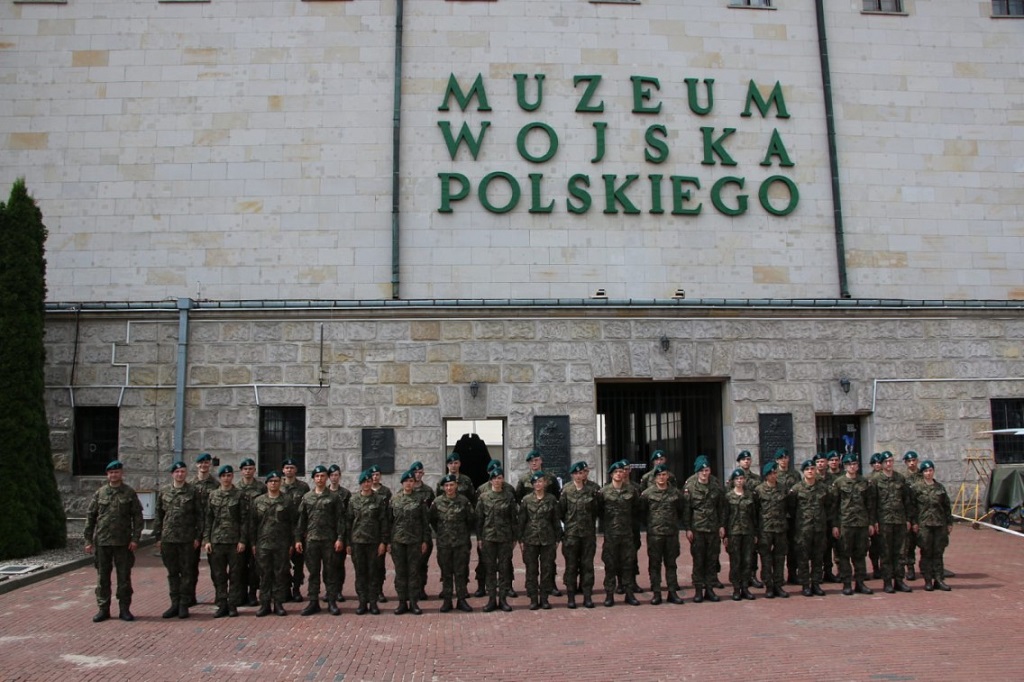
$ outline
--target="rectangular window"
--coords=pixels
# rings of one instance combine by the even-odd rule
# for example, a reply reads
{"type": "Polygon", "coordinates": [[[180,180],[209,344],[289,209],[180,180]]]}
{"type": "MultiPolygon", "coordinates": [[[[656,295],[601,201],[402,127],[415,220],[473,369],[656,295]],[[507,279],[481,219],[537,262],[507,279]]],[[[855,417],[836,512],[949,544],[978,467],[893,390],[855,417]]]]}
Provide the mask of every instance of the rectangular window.
{"type": "Polygon", "coordinates": [[[72,473],[79,476],[103,476],[108,463],[118,458],[119,408],[115,406],[81,406],[74,409],[74,447],[72,473]]]}
{"type": "Polygon", "coordinates": [[[282,463],[285,459],[291,458],[295,460],[298,466],[298,475],[305,475],[305,446],[306,412],[305,407],[261,407],[260,413],[259,450],[258,469],[259,475],[264,476],[274,470],[280,472],[282,463]]]}
{"type": "Polygon", "coordinates": [[[863,10],[869,12],[877,12],[900,13],[904,12],[902,5],[902,0],[863,0],[863,10]]]}
{"type": "MultiPolygon", "coordinates": [[[[992,426],[993,430],[1024,428],[1024,399],[991,399],[992,426]]],[[[994,433],[993,438],[993,454],[996,464],[1007,464],[1024,463],[1024,436],[1016,435],[1012,433],[994,433]]]]}
{"type": "Polygon", "coordinates": [[[753,7],[770,8],[772,5],[770,0],[730,0],[730,6],[739,7],[753,7]]]}
{"type": "Polygon", "coordinates": [[[992,12],[993,16],[1011,16],[1024,17],[1024,0],[993,0],[992,5],[993,7],[992,12]]]}

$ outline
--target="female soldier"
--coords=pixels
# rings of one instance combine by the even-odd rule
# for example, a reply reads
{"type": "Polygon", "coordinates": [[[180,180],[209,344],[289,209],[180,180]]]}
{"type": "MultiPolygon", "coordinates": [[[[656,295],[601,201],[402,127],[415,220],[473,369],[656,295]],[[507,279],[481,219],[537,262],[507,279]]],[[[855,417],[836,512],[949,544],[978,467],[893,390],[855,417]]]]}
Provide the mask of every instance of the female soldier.
{"type": "Polygon", "coordinates": [[[746,489],[746,474],[743,468],[737,468],[731,473],[730,482],[733,488],[726,494],[725,517],[726,538],[725,543],[730,560],[730,581],[733,587],[732,601],[744,599],[751,600],[755,599],[748,589],[752,575],[753,555],[756,530],[756,505],[754,495],[746,489]]]}
{"type": "Polygon", "coordinates": [[[398,606],[393,613],[401,615],[410,611],[419,616],[422,612],[417,603],[419,588],[419,564],[421,556],[425,553],[430,530],[427,507],[413,491],[416,482],[414,471],[408,470],[400,478],[402,489],[392,497],[389,507],[391,530],[391,543],[390,548],[395,569],[395,587],[398,598],[398,606]]]}
{"type": "Polygon", "coordinates": [[[511,557],[518,530],[518,510],[513,487],[504,484],[503,469],[499,465],[490,469],[488,488],[479,491],[476,507],[476,529],[479,553],[485,566],[485,586],[489,599],[483,610],[490,613],[499,607],[502,611],[512,611],[506,600],[512,583],[512,568],[511,557]]]}
{"type": "Polygon", "coordinates": [[[937,589],[950,592],[951,588],[944,581],[944,551],[948,543],[953,521],[950,499],[946,490],[942,484],[935,480],[935,469],[933,461],[925,460],[919,467],[923,478],[912,489],[916,502],[916,517],[913,523],[913,529],[917,536],[917,542],[921,550],[921,565],[926,591],[937,589]]]}
{"type": "Polygon", "coordinates": [[[356,591],[359,604],[356,610],[357,615],[371,614],[378,615],[377,599],[379,591],[379,568],[378,557],[385,555],[389,539],[389,527],[385,500],[373,491],[372,474],[368,469],[360,474],[358,481],[361,490],[350,498],[347,513],[348,525],[347,552],[352,558],[355,574],[356,591]]]}
{"type": "Polygon", "coordinates": [[[536,471],[529,478],[534,491],[521,500],[519,515],[519,535],[524,562],[526,566],[526,588],[531,601],[530,610],[551,609],[548,597],[555,587],[555,565],[557,545],[561,535],[560,513],[555,495],[548,492],[548,484],[544,471],[536,471]]]}
{"type": "Polygon", "coordinates": [[[457,600],[457,608],[461,611],[470,612],[474,609],[467,603],[468,591],[468,579],[471,533],[475,525],[475,514],[469,499],[458,493],[459,477],[455,474],[447,474],[441,481],[442,495],[435,500],[429,511],[430,522],[435,531],[438,564],[441,571],[442,584],[440,613],[451,612],[453,593],[457,600]]]}

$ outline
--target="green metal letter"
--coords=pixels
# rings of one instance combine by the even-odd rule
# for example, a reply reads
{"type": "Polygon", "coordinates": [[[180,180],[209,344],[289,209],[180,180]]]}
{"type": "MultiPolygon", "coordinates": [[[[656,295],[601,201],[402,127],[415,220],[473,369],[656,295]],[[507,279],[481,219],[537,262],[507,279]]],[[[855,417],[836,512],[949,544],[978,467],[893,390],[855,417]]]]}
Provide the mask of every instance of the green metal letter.
{"type": "Polygon", "coordinates": [[[648,127],[645,134],[645,140],[648,146],[644,152],[645,160],[649,162],[659,164],[667,160],[669,153],[669,149],[665,140],[654,136],[657,132],[662,136],[667,138],[667,130],[665,126],[660,124],[656,124],[648,127]],[[651,148],[658,152],[658,154],[653,154],[651,148]]]}
{"type": "Polygon", "coordinates": [[[465,175],[458,173],[439,173],[438,176],[441,182],[441,204],[439,208],[439,212],[444,213],[452,213],[451,201],[459,201],[464,199],[469,195],[470,189],[470,183],[468,179],[465,175]],[[451,182],[454,180],[460,184],[460,188],[454,195],[451,191],[451,182]]]}
{"type": "Polygon", "coordinates": [[[541,198],[541,182],[543,179],[543,174],[535,173],[528,176],[531,182],[531,207],[528,213],[549,213],[553,212],[554,206],[554,200],[552,200],[545,206],[540,206],[541,198]]]}
{"type": "Polygon", "coordinates": [[[490,212],[499,214],[511,211],[519,202],[521,195],[521,189],[516,179],[510,174],[506,172],[492,172],[484,176],[481,180],[478,189],[478,195],[481,205],[490,212]],[[503,206],[496,206],[491,203],[488,198],[487,193],[490,183],[497,178],[501,178],[508,182],[511,190],[511,195],[507,204],[503,206]]]}
{"type": "Polygon", "coordinates": [[[772,156],[778,157],[780,166],[785,167],[791,167],[795,164],[791,161],[780,135],[777,129],[773,129],[772,135],[766,155],[764,159],[760,164],[762,166],[771,166],[772,162],[770,160],[772,156]]]}
{"type": "Polygon", "coordinates": [[[523,127],[518,134],[516,143],[518,151],[522,158],[533,163],[541,163],[549,160],[556,154],[558,147],[558,137],[555,131],[551,127],[544,123],[540,122],[532,122],[523,127]],[[526,139],[530,132],[535,129],[539,129],[545,131],[548,137],[548,151],[539,156],[532,156],[526,146],[526,139]]]}
{"type": "Polygon", "coordinates": [[[765,210],[774,215],[779,216],[786,216],[793,212],[796,208],[799,202],[799,190],[795,183],[787,177],[775,175],[765,179],[760,186],[758,194],[760,203],[765,210]],[[785,184],[789,192],[790,198],[788,205],[782,209],[776,209],[770,204],[768,195],[771,187],[776,181],[785,184]]]}
{"type": "Polygon", "coordinates": [[[787,111],[780,82],[776,82],[771,93],[766,101],[761,95],[757,85],[755,81],[751,80],[748,87],[747,99],[745,108],[741,116],[746,117],[752,116],[750,109],[751,103],[754,103],[763,118],[767,117],[770,107],[774,104],[777,110],[776,117],[786,119],[790,117],[787,111]]]}
{"type": "Polygon", "coordinates": [[[721,145],[723,141],[737,131],[732,128],[723,128],[723,133],[718,139],[711,139],[714,132],[714,127],[701,127],[701,131],[703,135],[704,157],[702,161],[702,165],[716,165],[711,154],[716,154],[721,160],[722,165],[727,166],[735,166],[737,164],[721,145]]]}
{"type": "Polygon", "coordinates": [[[537,82],[537,95],[536,100],[532,103],[526,102],[525,87],[525,83],[527,78],[527,74],[514,74],[513,76],[516,82],[517,100],[519,107],[526,111],[533,111],[539,108],[542,102],[543,96],[543,82],[545,78],[545,74],[535,74],[534,77],[537,82]]]}
{"type": "Polygon", "coordinates": [[[640,213],[639,209],[629,200],[625,193],[628,187],[640,177],[634,174],[627,175],[623,184],[616,189],[615,184],[617,176],[613,174],[607,174],[602,176],[605,182],[606,206],[604,212],[606,214],[614,214],[619,213],[615,204],[622,204],[624,214],[636,214],[640,213]]]}
{"type": "Polygon", "coordinates": [[[658,79],[654,77],[640,76],[630,76],[633,86],[633,106],[632,113],[659,113],[661,109],[661,105],[660,101],[655,107],[648,106],[644,103],[651,99],[651,90],[643,87],[646,85],[652,85],[655,89],[660,90],[660,83],[658,79]]]}
{"type": "Polygon", "coordinates": [[[592,200],[590,194],[584,187],[589,188],[590,184],[589,176],[582,174],[575,174],[568,180],[568,192],[574,198],[579,200],[579,204],[573,204],[569,198],[566,199],[566,207],[569,212],[575,214],[582,214],[587,212],[591,208],[592,200]]]}
{"type": "Polygon", "coordinates": [[[457,137],[453,138],[451,130],[451,124],[447,121],[438,121],[438,124],[442,131],[444,139],[452,160],[455,160],[459,148],[464,141],[474,160],[476,160],[482,144],[486,130],[490,125],[490,121],[482,121],[480,125],[480,132],[478,137],[474,138],[467,123],[463,123],[462,127],[457,137]]]}
{"type": "Polygon", "coordinates": [[[463,92],[453,72],[450,76],[442,104],[438,109],[440,111],[448,111],[450,98],[454,96],[461,110],[465,111],[474,95],[478,100],[477,111],[491,111],[487,101],[486,94],[482,78],[482,74],[478,74],[468,94],[463,92]]]}
{"type": "Polygon", "coordinates": [[[726,206],[722,199],[721,194],[722,188],[728,184],[736,184],[740,190],[744,185],[744,178],[740,178],[732,176],[725,176],[716,181],[712,187],[711,192],[712,203],[718,211],[726,215],[733,216],[741,215],[747,211],[748,196],[744,194],[737,195],[737,208],[732,208],[726,206]]]}
{"type": "Polygon", "coordinates": [[[683,80],[687,86],[688,99],[689,107],[693,113],[700,115],[706,115],[712,111],[714,102],[713,93],[713,87],[714,79],[704,79],[707,93],[707,103],[706,107],[701,107],[698,100],[697,89],[698,79],[694,78],[688,78],[683,80]]]}
{"type": "Polygon", "coordinates": [[[575,87],[581,82],[587,82],[587,87],[580,99],[575,111],[581,113],[599,113],[604,111],[604,102],[602,101],[596,105],[591,103],[593,97],[601,80],[602,76],[598,75],[575,75],[573,82],[575,87]]]}
{"type": "Polygon", "coordinates": [[[698,203],[694,208],[684,208],[684,203],[689,201],[691,197],[691,191],[688,189],[683,190],[683,184],[692,184],[695,189],[700,189],[700,178],[684,176],[671,176],[673,199],[673,215],[700,215],[702,208],[702,203],[698,203]]]}

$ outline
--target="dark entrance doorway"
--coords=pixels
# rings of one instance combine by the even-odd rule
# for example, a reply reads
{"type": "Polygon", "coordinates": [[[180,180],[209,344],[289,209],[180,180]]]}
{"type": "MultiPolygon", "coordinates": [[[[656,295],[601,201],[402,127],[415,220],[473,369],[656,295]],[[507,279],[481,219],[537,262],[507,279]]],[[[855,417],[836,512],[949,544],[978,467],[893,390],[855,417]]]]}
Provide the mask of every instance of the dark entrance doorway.
{"type": "Polygon", "coordinates": [[[860,417],[855,415],[842,415],[820,414],[816,416],[816,452],[827,453],[834,450],[842,455],[848,452],[856,454],[863,474],[864,470],[864,463],[861,453],[861,438],[860,417]]]}
{"type": "Polygon", "coordinates": [[[692,473],[693,463],[698,455],[706,455],[711,462],[713,473],[721,479],[722,445],[722,384],[702,382],[647,382],[639,383],[597,382],[598,439],[601,456],[602,480],[607,480],[606,467],[614,461],[625,458],[635,465],[633,478],[637,481],[646,469],[651,452],[660,449],[666,453],[668,466],[681,485],[692,473]]]}

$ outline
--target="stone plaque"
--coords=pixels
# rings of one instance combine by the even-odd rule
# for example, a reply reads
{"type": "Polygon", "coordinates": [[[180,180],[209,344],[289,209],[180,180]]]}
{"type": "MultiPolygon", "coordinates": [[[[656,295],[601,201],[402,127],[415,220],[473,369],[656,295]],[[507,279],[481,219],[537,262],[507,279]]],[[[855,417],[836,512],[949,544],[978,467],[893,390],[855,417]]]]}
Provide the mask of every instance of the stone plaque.
{"type": "Polygon", "coordinates": [[[794,435],[793,418],[791,413],[770,413],[759,415],[759,444],[760,462],[763,463],[771,460],[778,448],[785,448],[791,459],[791,468],[798,469],[799,465],[796,461],[794,454],[794,435]]]}
{"type": "Polygon", "coordinates": [[[395,432],[393,428],[363,428],[362,433],[362,467],[364,471],[374,465],[378,465],[383,474],[394,474],[394,469],[396,446],[395,432]]]}
{"type": "Polygon", "coordinates": [[[925,422],[915,424],[915,430],[918,439],[927,440],[945,440],[945,424],[941,422],[925,422]]]}
{"type": "Polygon", "coordinates": [[[568,470],[571,465],[569,416],[534,416],[534,447],[541,452],[543,459],[543,466],[544,470],[553,474],[564,482],[569,479],[568,470]]]}

